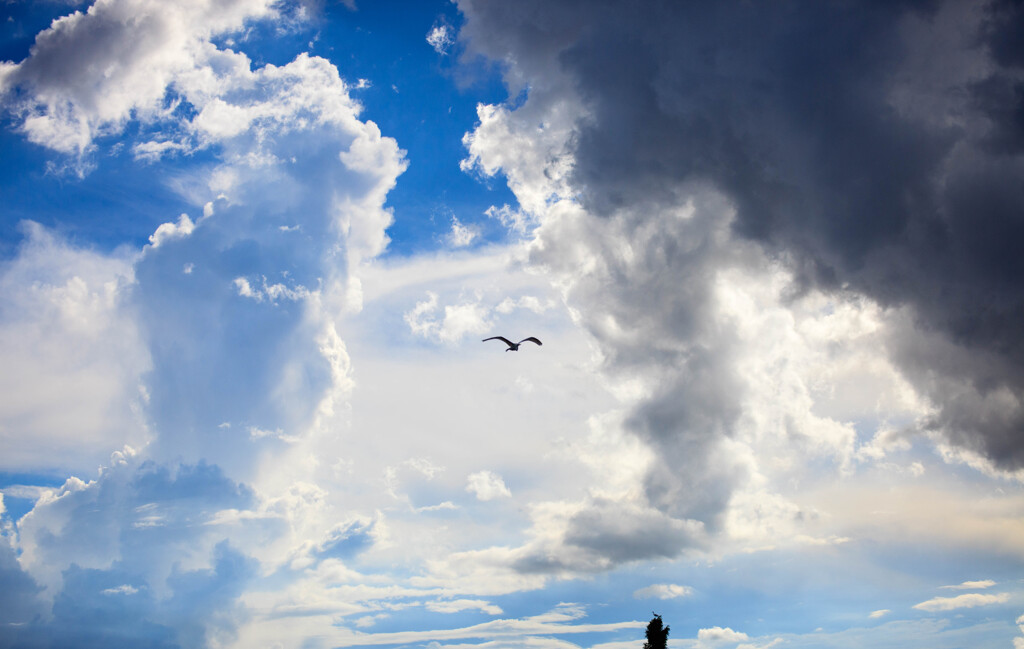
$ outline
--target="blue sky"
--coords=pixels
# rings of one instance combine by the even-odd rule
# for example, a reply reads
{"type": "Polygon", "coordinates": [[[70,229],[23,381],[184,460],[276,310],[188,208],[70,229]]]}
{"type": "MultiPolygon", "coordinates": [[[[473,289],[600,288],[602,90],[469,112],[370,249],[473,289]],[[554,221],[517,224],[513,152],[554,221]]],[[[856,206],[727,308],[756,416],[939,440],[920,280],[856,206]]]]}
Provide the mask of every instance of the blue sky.
{"type": "Polygon", "coordinates": [[[345,1],[7,2],[0,10],[0,147],[0,646],[639,648],[652,612],[666,619],[672,647],[1024,647],[1024,288],[1018,253],[1023,192],[1021,8],[1010,2],[712,4],[540,1],[349,2],[345,1]],[[508,354],[490,335],[544,340],[508,354]]]}

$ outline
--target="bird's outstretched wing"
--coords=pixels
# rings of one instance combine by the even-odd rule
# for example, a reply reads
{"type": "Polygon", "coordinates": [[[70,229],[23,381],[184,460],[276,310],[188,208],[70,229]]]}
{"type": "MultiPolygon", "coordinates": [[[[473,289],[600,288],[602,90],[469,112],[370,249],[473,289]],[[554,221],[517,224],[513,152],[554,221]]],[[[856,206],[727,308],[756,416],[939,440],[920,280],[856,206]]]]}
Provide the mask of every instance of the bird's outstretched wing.
{"type": "Polygon", "coordinates": [[[543,344],[540,340],[535,337],[529,337],[520,341],[519,344],[523,342],[529,341],[538,344],[536,345],[541,345],[543,344]]]}
{"type": "Polygon", "coordinates": [[[494,339],[500,340],[504,342],[510,346],[515,346],[515,343],[501,336],[497,336],[488,338],[481,340],[484,342],[491,340],[496,340],[494,339]]]}

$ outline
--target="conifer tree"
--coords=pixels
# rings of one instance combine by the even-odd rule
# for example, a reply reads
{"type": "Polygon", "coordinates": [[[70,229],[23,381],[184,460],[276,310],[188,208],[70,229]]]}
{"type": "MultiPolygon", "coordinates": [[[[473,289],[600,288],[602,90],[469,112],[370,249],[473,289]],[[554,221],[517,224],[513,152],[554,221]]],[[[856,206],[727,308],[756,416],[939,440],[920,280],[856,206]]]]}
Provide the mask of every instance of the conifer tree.
{"type": "Polygon", "coordinates": [[[653,614],[654,616],[647,626],[646,631],[646,641],[643,646],[643,649],[667,649],[667,640],[670,628],[664,625],[661,616],[657,614],[653,614]]]}

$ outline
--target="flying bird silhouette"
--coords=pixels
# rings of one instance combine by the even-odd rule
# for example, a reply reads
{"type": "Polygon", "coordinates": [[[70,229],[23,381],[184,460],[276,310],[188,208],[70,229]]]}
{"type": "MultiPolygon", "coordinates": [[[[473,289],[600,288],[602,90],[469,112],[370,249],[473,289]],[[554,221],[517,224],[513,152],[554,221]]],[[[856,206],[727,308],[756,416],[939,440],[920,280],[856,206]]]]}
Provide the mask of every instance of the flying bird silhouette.
{"type": "Polygon", "coordinates": [[[518,351],[520,345],[525,342],[529,341],[541,346],[543,343],[535,337],[528,337],[516,343],[513,342],[501,336],[496,336],[481,340],[484,342],[491,340],[500,340],[507,344],[509,348],[504,351],[518,351]]]}

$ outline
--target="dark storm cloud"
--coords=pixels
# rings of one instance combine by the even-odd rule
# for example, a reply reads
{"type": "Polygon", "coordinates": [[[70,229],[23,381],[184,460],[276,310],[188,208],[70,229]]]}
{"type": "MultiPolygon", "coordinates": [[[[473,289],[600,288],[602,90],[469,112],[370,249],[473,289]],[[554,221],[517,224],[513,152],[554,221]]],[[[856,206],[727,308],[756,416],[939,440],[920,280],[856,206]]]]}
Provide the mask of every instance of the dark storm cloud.
{"type": "Polygon", "coordinates": [[[859,292],[888,307],[910,307],[917,330],[946,351],[931,359],[906,335],[893,337],[893,352],[912,381],[936,404],[938,414],[925,427],[1009,470],[1024,468],[1024,260],[1019,247],[1024,238],[1024,46],[1024,13],[1019,2],[614,2],[537,2],[510,5],[462,2],[468,21],[464,36],[489,57],[514,62],[515,74],[540,87],[556,78],[567,80],[592,113],[576,130],[573,181],[590,213],[611,217],[626,209],[657,214],[676,203],[678,186],[687,181],[705,181],[725,194],[737,209],[733,234],[755,242],[797,271],[798,287],[859,292]],[[950,356],[972,357],[970,364],[946,363],[950,356]]]}

